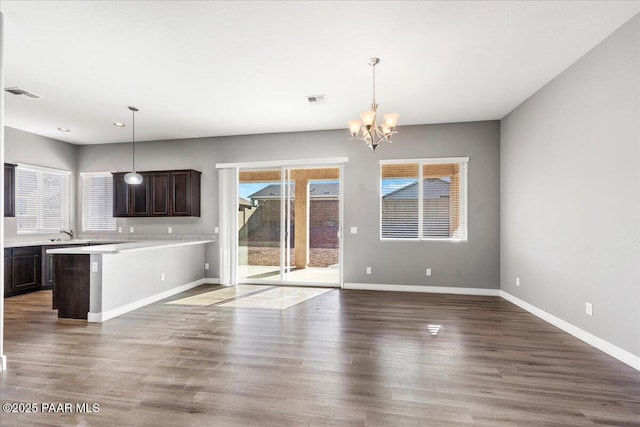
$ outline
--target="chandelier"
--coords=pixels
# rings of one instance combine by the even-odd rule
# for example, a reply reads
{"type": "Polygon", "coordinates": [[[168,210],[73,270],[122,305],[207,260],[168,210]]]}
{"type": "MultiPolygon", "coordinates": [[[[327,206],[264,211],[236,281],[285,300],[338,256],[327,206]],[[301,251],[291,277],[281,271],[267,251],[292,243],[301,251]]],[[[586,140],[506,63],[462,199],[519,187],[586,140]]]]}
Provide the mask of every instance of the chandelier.
{"type": "Polygon", "coordinates": [[[397,133],[395,130],[399,114],[395,113],[384,114],[382,123],[378,125],[376,120],[378,105],[375,98],[375,67],[380,61],[378,57],[374,57],[369,60],[368,64],[372,66],[373,76],[373,97],[370,109],[360,114],[361,121],[357,119],[348,121],[350,131],[353,139],[362,141],[370,148],[375,151],[380,142],[392,142],[391,135],[397,133]]]}

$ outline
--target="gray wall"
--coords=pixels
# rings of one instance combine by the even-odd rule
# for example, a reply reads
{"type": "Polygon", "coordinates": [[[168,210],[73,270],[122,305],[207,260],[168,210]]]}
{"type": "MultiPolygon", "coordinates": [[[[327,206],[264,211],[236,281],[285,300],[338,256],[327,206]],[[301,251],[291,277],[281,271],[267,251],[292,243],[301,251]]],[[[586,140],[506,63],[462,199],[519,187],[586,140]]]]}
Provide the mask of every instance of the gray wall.
{"type": "Polygon", "coordinates": [[[501,288],[511,294],[636,355],[640,355],[640,221],[640,152],[640,19],[638,15],[503,119],[501,123],[501,288]],[[593,303],[593,318],[585,314],[585,302],[593,303]],[[515,287],[515,277],[521,277],[521,287],[515,287]]]}
{"type": "MultiPolygon", "coordinates": [[[[68,170],[72,172],[70,179],[70,225],[73,230],[77,230],[76,223],[76,202],[73,196],[76,192],[76,175],[78,155],[76,146],[56,140],[5,126],[5,161],[9,163],[22,163],[59,169],[68,170]]],[[[15,218],[4,218],[5,232],[5,240],[10,241],[25,241],[46,240],[50,238],[67,238],[58,233],[54,234],[24,234],[18,235],[15,218]]]]}
{"type": "MultiPolygon", "coordinates": [[[[346,156],[349,160],[345,167],[345,229],[358,225],[359,235],[344,234],[344,282],[472,287],[497,289],[499,285],[499,122],[491,121],[466,123],[401,127],[393,145],[381,146],[375,154],[360,143],[348,140],[347,130],[342,130],[210,138],[176,141],[146,142],[136,144],[138,170],[192,168],[202,171],[202,218],[140,218],[118,219],[118,225],[123,227],[123,233],[113,238],[126,238],[167,236],[167,226],[172,225],[175,236],[182,235],[212,237],[217,221],[217,163],[337,157],[346,156]],[[454,157],[469,156],[469,242],[383,242],[379,240],[378,199],[379,159],[397,158],[454,157]],[[433,276],[427,279],[425,272],[426,267],[433,268],[433,276]],[[129,226],[135,226],[135,235],[127,236],[129,226]],[[373,275],[366,275],[366,266],[372,266],[373,275]]],[[[124,170],[130,169],[130,144],[79,146],[78,172],[124,170]]],[[[206,259],[212,266],[206,277],[218,277],[217,247],[207,250],[206,259]]]]}

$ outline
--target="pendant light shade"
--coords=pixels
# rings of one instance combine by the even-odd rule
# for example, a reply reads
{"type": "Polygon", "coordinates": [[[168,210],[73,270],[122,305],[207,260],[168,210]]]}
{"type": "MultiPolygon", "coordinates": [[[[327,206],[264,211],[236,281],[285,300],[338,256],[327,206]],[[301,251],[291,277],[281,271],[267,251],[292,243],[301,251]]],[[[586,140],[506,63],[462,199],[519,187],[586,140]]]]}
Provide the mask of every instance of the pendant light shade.
{"type": "Polygon", "coordinates": [[[130,172],[125,175],[124,179],[127,184],[135,185],[137,184],[141,184],[143,180],[142,176],[136,172],[130,172]]]}
{"type": "Polygon", "coordinates": [[[139,111],[139,109],[130,105],[128,110],[132,111],[132,157],[132,172],[127,173],[124,178],[124,179],[127,184],[134,185],[141,184],[143,181],[143,177],[135,171],[135,112],[139,111]]]}

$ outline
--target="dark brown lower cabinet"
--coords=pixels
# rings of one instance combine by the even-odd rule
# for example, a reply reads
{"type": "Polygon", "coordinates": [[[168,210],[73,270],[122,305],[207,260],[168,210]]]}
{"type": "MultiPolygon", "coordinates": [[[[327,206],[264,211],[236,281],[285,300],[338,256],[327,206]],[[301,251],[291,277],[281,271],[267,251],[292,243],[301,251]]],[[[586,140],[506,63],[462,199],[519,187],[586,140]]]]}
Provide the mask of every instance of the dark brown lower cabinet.
{"type": "Polygon", "coordinates": [[[87,319],[90,306],[90,255],[78,254],[56,254],[54,257],[54,287],[55,303],[58,308],[58,318],[87,319]]]}
{"type": "Polygon", "coordinates": [[[30,246],[28,247],[9,248],[5,249],[5,297],[40,290],[41,284],[41,246],[30,246]],[[8,280],[10,275],[10,283],[8,280]]]}
{"type": "Polygon", "coordinates": [[[52,249],[59,249],[72,247],[87,246],[87,243],[77,243],[75,244],[63,244],[42,246],[41,254],[42,262],[42,280],[41,289],[52,289],[53,285],[54,277],[54,267],[53,265],[54,259],[52,254],[46,254],[47,250],[52,249]]]}
{"type": "Polygon", "coordinates": [[[4,296],[6,297],[12,295],[12,248],[8,248],[4,250],[4,296]]]}

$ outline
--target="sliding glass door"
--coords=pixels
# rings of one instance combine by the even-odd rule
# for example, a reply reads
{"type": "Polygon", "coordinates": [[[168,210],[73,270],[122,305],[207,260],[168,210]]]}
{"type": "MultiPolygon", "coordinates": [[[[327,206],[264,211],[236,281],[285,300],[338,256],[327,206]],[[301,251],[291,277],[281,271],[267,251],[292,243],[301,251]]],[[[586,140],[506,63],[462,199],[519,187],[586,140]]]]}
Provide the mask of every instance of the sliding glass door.
{"type": "Polygon", "coordinates": [[[281,253],[281,219],[282,215],[280,190],[282,178],[281,169],[275,170],[251,171],[240,171],[240,176],[238,190],[238,280],[249,279],[272,279],[280,277],[281,253]]]}
{"type": "Polygon", "coordinates": [[[238,184],[238,282],[243,283],[310,284],[340,285],[340,247],[341,219],[340,167],[316,167],[311,168],[299,167],[284,167],[277,169],[240,169],[238,184]]]}

